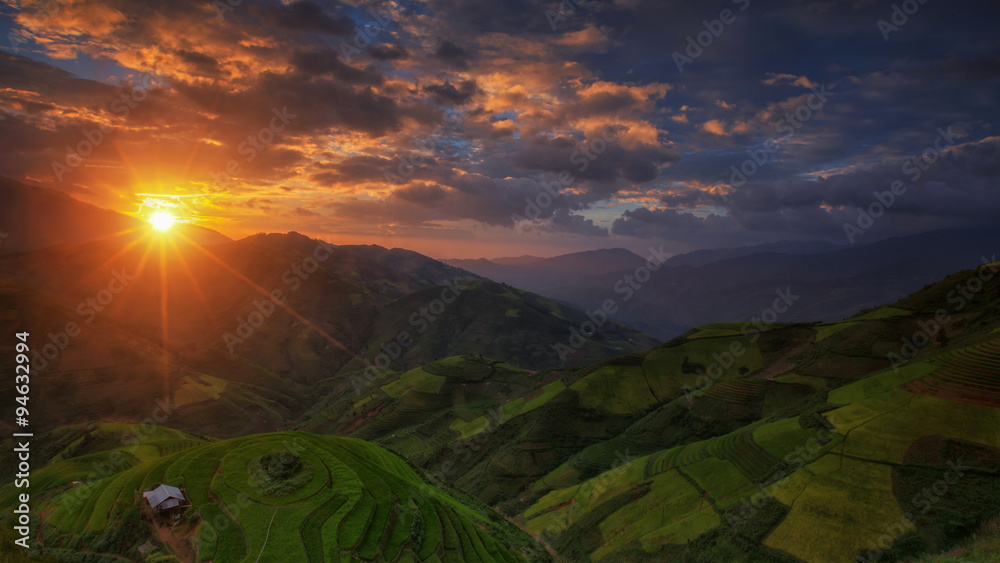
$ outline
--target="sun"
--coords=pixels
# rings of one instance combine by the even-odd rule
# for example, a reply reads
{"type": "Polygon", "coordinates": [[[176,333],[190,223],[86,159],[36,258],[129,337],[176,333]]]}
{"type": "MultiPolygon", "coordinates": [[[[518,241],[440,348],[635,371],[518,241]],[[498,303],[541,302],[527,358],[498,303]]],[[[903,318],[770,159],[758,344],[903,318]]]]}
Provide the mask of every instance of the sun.
{"type": "Polygon", "coordinates": [[[163,232],[167,231],[176,223],[176,219],[172,214],[163,211],[159,211],[150,216],[148,220],[154,229],[163,232]]]}

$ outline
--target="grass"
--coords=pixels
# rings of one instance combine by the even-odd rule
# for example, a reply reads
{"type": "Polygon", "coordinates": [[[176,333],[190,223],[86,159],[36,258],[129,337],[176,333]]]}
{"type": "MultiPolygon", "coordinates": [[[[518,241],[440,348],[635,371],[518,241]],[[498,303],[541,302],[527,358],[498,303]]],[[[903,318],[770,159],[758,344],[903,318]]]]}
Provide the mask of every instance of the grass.
{"type": "Polygon", "coordinates": [[[678,346],[662,346],[651,351],[645,357],[642,366],[650,387],[658,398],[674,397],[683,393],[686,387],[698,389],[703,386],[707,378],[699,377],[699,373],[705,373],[711,370],[715,382],[739,378],[763,368],[763,363],[757,342],[752,344],[750,337],[720,337],[689,340],[678,346]],[[727,355],[731,355],[734,348],[738,351],[743,351],[734,357],[731,365],[726,361],[727,355]],[[717,365],[722,369],[718,372],[712,367],[717,365]]]}
{"type": "Polygon", "coordinates": [[[781,550],[805,561],[852,561],[856,555],[883,534],[885,526],[899,523],[902,512],[893,494],[891,466],[852,459],[829,454],[808,467],[815,475],[796,498],[787,517],[763,542],[765,546],[781,550]]]}
{"type": "Polygon", "coordinates": [[[704,392],[704,396],[710,397],[733,403],[748,403],[758,400],[764,392],[772,386],[770,382],[761,380],[741,380],[722,381],[712,386],[704,392]]]}
{"type": "Polygon", "coordinates": [[[459,437],[462,439],[467,439],[485,430],[489,425],[488,419],[484,416],[480,416],[469,422],[465,422],[458,418],[457,418],[451,423],[450,428],[459,433],[459,437]]]}
{"type": "Polygon", "coordinates": [[[731,462],[714,457],[710,457],[683,470],[685,474],[697,483],[699,487],[707,492],[709,496],[715,500],[715,504],[721,508],[729,505],[744,497],[749,492],[757,490],[752,482],[731,462]]]}
{"type": "Polygon", "coordinates": [[[565,389],[567,389],[563,381],[557,380],[542,387],[542,389],[526,398],[521,397],[500,407],[502,415],[500,422],[502,423],[516,416],[527,413],[535,409],[540,407],[565,389]]]}
{"type": "Polygon", "coordinates": [[[391,397],[395,399],[401,398],[410,391],[416,391],[430,393],[437,393],[447,378],[430,373],[421,368],[418,368],[405,373],[397,379],[383,386],[382,390],[391,397]]]}
{"type": "Polygon", "coordinates": [[[859,322],[842,322],[839,323],[820,325],[816,327],[816,335],[815,342],[820,342],[843,330],[859,324],[859,322]]]}
{"type": "Polygon", "coordinates": [[[173,400],[174,404],[179,407],[204,401],[218,400],[228,384],[225,380],[205,375],[199,375],[195,377],[185,375],[182,379],[183,382],[179,388],[174,391],[173,400]]]}
{"type": "Polygon", "coordinates": [[[820,429],[814,428],[801,428],[798,417],[791,417],[762,425],[756,428],[753,432],[754,441],[778,460],[786,460],[790,454],[797,454],[798,460],[793,459],[790,463],[796,465],[809,462],[817,458],[826,451],[840,443],[839,436],[835,437],[827,443],[821,443],[827,434],[820,435],[820,429]]]}
{"type": "Polygon", "coordinates": [[[739,330],[737,330],[726,328],[703,328],[696,333],[687,337],[690,340],[702,338],[709,338],[731,336],[739,336],[740,334],[739,330]]]}
{"type": "Polygon", "coordinates": [[[912,312],[907,310],[891,307],[882,307],[875,310],[851,318],[851,320],[858,321],[880,320],[903,316],[907,316],[912,314],[912,312]]]}
{"type": "MultiPolygon", "coordinates": [[[[78,503],[67,502],[80,488],[56,496],[39,508],[52,523],[58,523],[61,529],[50,542],[68,541],[69,535],[88,531],[96,537],[113,532],[122,511],[138,505],[134,492],[149,489],[162,481],[185,486],[197,517],[195,535],[202,561],[291,561],[329,561],[352,555],[368,560],[392,560],[406,553],[419,553],[422,560],[448,557],[444,543],[452,544],[466,561],[516,561],[513,549],[489,537],[485,516],[424,483],[403,460],[380,448],[357,439],[324,437],[298,432],[265,434],[196,446],[122,471],[89,485],[78,503]],[[251,479],[251,473],[262,473],[280,487],[267,493],[251,479]],[[279,486],[304,475],[309,478],[301,487],[284,489],[279,486]],[[439,515],[444,515],[450,526],[450,533],[443,528],[439,515]]],[[[73,459],[56,464],[67,467],[73,459]]]]}
{"type": "Polygon", "coordinates": [[[651,391],[642,367],[613,365],[601,368],[572,384],[569,388],[580,393],[580,405],[585,408],[615,414],[631,414],[643,411],[657,402],[651,391]]]}
{"type": "Polygon", "coordinates": [[[960,402],[991,407],[1000,407],[1000,339],[986,341],[939,356],[939,360],[944,364],[940,369],[921,378],[908,382],[904,387],[909,391],[960,402]]]}
{"type": "Polygon", "coordinates": [[[213,559],[220,561],[240,561],[246,556],[246,538],[240,525],[234,521],[216,504],[206,504],[199,507],[199,513],[202,523],[199,532],[199,541],[204,540],[209,542],[208,548],[198,550],[202,553],[201,561],[213,559]],[[211,557],[205,556],[211,553],[211,557]]]}
{"type": "Polygon", "coordinates": [[[313,480],[313,466],[295,454],[287,451],[273,451],[251,460],[248,465],[248,471],[254,483],[261,487],[267,496],[272,497],[287,496],[313,480]]]}
{"type": "MultiPolygon", "coordinates": [[[[501,406],[499,410],[501,415],[496,424],[501,424],[515,417],[532,411],[540,407],[567,388],[560,379],[544,386],[536,392],[526,397],[520,397],[501,406]]],[[[486,416],[475,416],[467,421],[460,417],[453,420],[449,428],[459,433],[459,439],[468,439],[486,430],[491,423],[486,416]]],[[[467,412],[474,414],[479,411],[468,409],[467,412]]]]}
{"type": "MultiPolygon", "coordinates": [[[[920,395],[916,395],[906,404],[898,408],[887,410],[879,416],[855,427],[845,439],[844,454],[889,463],[902,463],[911,444],[920,437],[932,435],[989,445],[1000,449],[1000,409],[967,404],[920,395]]],[[[831,414],[836,417],[837,410],[831,414]]]]}
{"type": "Polygon", "coordinates": [[[915,379],[922,377],[940,368],[939,364],[928,362],[915,362],[904,366],[896,370],[886,370],[834,390],[829,393],[828,402],[835,404],[850,404],[864,400],[895,388],[915,379]]]}
{"type": "Polygon", "coordinates": [[[828,382],[826,379],[819,377],[807,376],[796,374],[786,374],[774,378],[773,381],[780,383],[791,384],[805,385],[817,390],[827,389],[828,382]]]}
{"type": "Polygon", "coordinates": [[[581,519],[604,503],[636,487],[645,481],[646,458],[640,458],[622,466],[617,469],[568,488],[551,491],[525,511],[526,527],[534,535],[546,530],[557,534],[581,519]]]}
{"type": "Polygon", "coordinates": [[[598,560],[636,540],[644,540],[645,546],[656,546],[671,542],[683,543],[720,524],[719,518],[708,503],[691,484],[675,470],[658,476],[652,480],[649,493],[626,505],[602,521],[600,525],[602,544],[593,552],[593,559],[598,560]],[[689,524],[680,527],[679,522],[690,519],[689,524]],[[678,535],[683,527],[685,533],[678,535]],[[673,526],[675,530],[664,530],[673,526]]]}

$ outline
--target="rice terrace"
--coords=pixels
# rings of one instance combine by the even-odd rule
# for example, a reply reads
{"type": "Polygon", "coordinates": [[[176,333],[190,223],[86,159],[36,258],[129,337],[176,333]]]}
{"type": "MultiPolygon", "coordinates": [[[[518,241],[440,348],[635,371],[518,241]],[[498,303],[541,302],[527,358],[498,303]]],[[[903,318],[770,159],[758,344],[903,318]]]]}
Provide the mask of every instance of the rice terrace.
{"type": "MultiPolygon", "coordinates": [[[[292,431],[212,443],[178,437],[143,441],[141,450],[148,459],[105,479],[52,496],[44,512],[51,534],[74,538],[62,548],[99,552],[142,533],[136,530],[142,527],[133,493],[163,483],[182,487],[196,507],[174,526],[174,535],[196,538],[196,561],[288,560],[313,561],[351,560],[351,553],[368,560],[431,561],[517,561],[516,550],[495,540],[496,531],[518,537],[516,528],[498,524],[421,481],[409,466],[383,449],[355,439],[323,437],[292,431]],[[261,459],[275,455],[295,458],[310,467],[294,485],[272,489],[256,486],[261,459]]],[[[86,458],[54,463],[37,476],[46,486],[57,488],[74,480],[86,461],[114,458],[115,449],[86,458]]],[[[89,429],[87,436],[118,433],[132,429],[105,426],[89,429]]],[[[520,537],[525,546],[530,540],[520,537]]]]}
{"type": "Polygon", "coordinates": [[[721,0],[717,3],[676,0],[0,0],[0,373],[0,563],[1000,563],[1000,3],[995,0],[721,0]]]}

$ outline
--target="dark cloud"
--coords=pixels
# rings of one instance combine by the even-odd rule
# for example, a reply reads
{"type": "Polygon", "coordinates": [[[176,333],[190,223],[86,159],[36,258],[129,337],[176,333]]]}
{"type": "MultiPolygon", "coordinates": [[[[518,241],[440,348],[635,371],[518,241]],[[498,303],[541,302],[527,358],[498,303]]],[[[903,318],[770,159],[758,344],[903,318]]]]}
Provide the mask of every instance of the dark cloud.
{"type": "Polygon", "coordinates": [[[385,135],[399,129],[401,117],[399,105],[395,99],[378,93],[372,87],[364,85],[354,86],[333,76],[315,76],[302,73],[286,74],[263,74],[251,87],[239,92],[232,92],[227,87],[198,84],[176,84],[176,89],[203,108],[216,114],[222,123],[231,123],[224,130],[234,133],[234,141],[268,124],[275,109],[285,109],[296,116],[288,125],[288,131],[300,134],[316,134],[341,129],[348,129],[374,137],[385,135]]]}
{"type": "Polygon", "coordinates": [[[318,168],[325,171],[312,175],[311,180],[320,184],[327,184],[343,182],[363,182],[384,181],[385,174],[389,172],[395,172],[398,163],[386,158],[375,156],[356,156],[347,158],[335,163],[319,163],[318,168]]]}
{"type": "Polygon", "coordinates": [[[580,140],[569,137],[555,137],[535,136],[513,156],[513,163],[523,170],[559,173],[567,170],[574,178],[608,184],[620,181],[639,183],[650,182],[657,177],[661,165],[679,161],[681,156],[675,152],[655,147],[641,146],[635,149],[626,149],[619,144],[606,141],[602,138],[580,140]]]}
{"type": "Polygon", "coordinates": [[[298,71],[312,75],[330,75],[343,82],[375,86],[383,84],[384,76],[372,68],[357,68],[343,62],[336,51],[329,49],[306,50],[298,49],[291,56],[291,62],[298,71]]]}
{"type": "Polygon", "coordinates": [[[718,195],[698,190],[661,197],[662,202],[672,206],[714,205],[720,208],[728,208],[729,216],[708,215],[704,218],[679,209],[652,210],[643,208],[625,212],[614,224],[612,230],[615,234],[689,242],[700,239],[718,244],[734,243],[749,237],[758,240],[785,238],[813,238],[845,241],[844,222],[856,224],[861,210],[870,210],[873,204],[891,203],[871,228],[870,239],[918,231],[921,225],[942,228],[990,227],[1000,215],[1000,192],[995,187],[995,179],[1000,172],[1000,138],[991,138],[956,145],[945,151],[931,164],[932,152],[921,166],[910,158],[878,163],[868,168],[816,179],[789,179],[749,182],[724,200],[718,195]],[[891,193],[894,182],[902,182],[897,187],[898,194],[891,193]]]}
{"type": "Polygon", "coordinates": [[[519,0],[497,3],[434,0],[418,5],[391,3],[391,20],[357,58],[341,55],[341,43],[353,44],[354,26],[370,19],[369,3],[247,1],[215,17],[208,2],[193,0],[156,3],[122,0],[77,10],[72,4],[30,30],[33,59],[0,53],[0,173],[38,177],[101,120],[116,122],[115,142],[100,145],[69,181],[81,190],[132,182],[128,168],[157,160],[152,155],[185,155],[173,166],[205,176],[242,157],[238,147],[270,123],[276,109],[295,115],[272,145],[241,165],[239,183],[252,197],[279,194],[266,211],[292,218],[328,202],[338,217],[419,228],[445,221],[473,221],[506,228],[563,170],[572,176],[572,184],[538,212],[532,227],[542,232],[608,236],[593,218],[596,209],[627,209],[611,227],[611,235],[677,240],[693,246],[741,244],[775,238],[841,238],[841,226],[903,174],[902,163],[932,144],[939,128],[953,127],[959,139],[893,206],[870,234],[875,237],[950,226],[980,225],[997,216],[997,141],[1000,47],[993,28],[1000,15],[996,2],[927,2],[887,42],[874,22],[891,14],[891,7],[877,2],[779,0],[771,4],[752,2],[741,12],[737,1],[718,6],[675,0],[585,1],[552,28],[545,12],[556,6],[519,0]],[[109,104],[130,90],[100,82],[152,71],[163,80],[125,119],[111,114],[109,104]],[[673,59],[725,7],[737,10],[735,21],[679,73],[673,59]],[[779,147],[724,199],[734,166],[741,167],[771,139],[779,147]],[[826,87],[830,98],[792,130],[780,130],[813,96],[812,84],[826,87]],[[623,142],[595,143],[600,122],[622,123],[623,142]],[[401,174],[401,164],[414,155],[421,161],[401,174]],[[96,73],[84,79],[56,67],[96,73]],[[386,181],[386,173],[400,174],[399,183],[386,181]],[[446,116],[461,123],[443,127],[446,116]]]}
{"type": "Polygon", "coordinates": [[[395,44],[393,45],[375,45],[369,48],[367,52],[370,56],[378,60],[389,61],[407,59],[410,55],[409,51],[401,45],[395,44]]]}
{"type": "MultiPolygon", "coordinates": [[[[300,0],[284,5],[261,7],[261,17],[273,22],[278,26],[293,31],[317,32],[335,35],[346,35],[352,32],[354,23],[347,15],[333,12],[310,0],[300,0]]],[[[339,4],[334,3],[334,8],[340,8],[339,4]]]]}
{"type": "Polygon", "coordinates": [[[447,81],[442,84],[435,84],[424,87],[424,91],[430,93],[437,102],[445,105],[452,106],[462,105],[468,103],[477,92],[478,90],[475,80],[466,80],[461,82],[457,88],[447,81]]]}
{"type": "Polygon", "coordinates": [[[984,54],[972,59],[955,57],[936,63],[930,69],[916,71],[917,76],[932,79],[938,79],[962,82],[981,81],[986,80],[995,82],[1000,80],[1000,56],[984,54]]]}
{"type": "Polygon", "coordinates": [[[434,55],[448,66],[457,70],[468,70],[468,62],[471,57],[470,53],[464,48],[450,41],[446,40],[440,43],[435,52],[434,55]]]}
{"type": "Polygon", "coordinates": [[[180,50],[176,52],[182,60],[196,68],[200,73],[208,75],[215,73],[219,70],[218,62],[215,58],[203,53],[187,50],[180,50]]]}
{"type": "Polygon", "coordinates": [[[610,236],[608,230],[598,226],[592,220],[584,218],[583,216],[571,213],[564,209],[558,209],[542,229],[549,232],[560,232],[587,235],[587,236],[604,237],[610,236]]]}

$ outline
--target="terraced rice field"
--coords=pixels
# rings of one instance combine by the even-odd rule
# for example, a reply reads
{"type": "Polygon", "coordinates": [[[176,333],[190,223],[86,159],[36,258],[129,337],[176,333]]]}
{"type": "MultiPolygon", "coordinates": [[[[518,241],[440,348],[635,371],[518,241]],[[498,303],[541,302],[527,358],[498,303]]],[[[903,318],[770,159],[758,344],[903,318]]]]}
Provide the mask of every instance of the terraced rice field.
{"type": "Polygon", "coordinates": [[[754,441],[753,431],[760,424],[747,427],[723,436],[674,448],[649,457],[646,467],[646,476],[650,477],[674,469],[690,466],[713,457],[731,462],[744,475],[750,480],[758,481],[768,476],[775,466],[779,463],[778,459],[754,441]]]}
{"type": "Polygon", "coordinates": [[[689,336],[688,340],[703,338],[725,337],[732,336],[739,336],[741,333],[737,330],[722,328],[705,328],[689,336]]]}
{"type": "Polygon", "coordinates": [[[610,365],[601,368],[572,384],[569,388],[580,393],[580,403],[582,407],[615,414],[630,414],[639,412],[653,405],[657,402],[642,366],[618,365],[610,365]]]}
{"type": "Polygon", "coordinates": [[[752,402],[760,398],[766,390],[772,386],[770,382],[762,380],[734,380],[719,382],[706,391],[703,395],[710,397],[729,402],[739,404],[752,402]]]}
{"type": "Polygon", "coordinates": [[[1000,339],[994,339],[951,352],[939,357],[945,365],[927,376],[911,381],[902,387],[908,391],[956,401],[991,407],[1000,407],[1000,339]]]}
{"type": "Polygon", "coordinates": [[[198,516],[197,545],[200,561],[272,561],[307,562],[344,561],[355,559],[387,561],[519,561],[521,556],[489,535],[489,522],[480,514],[426,484],[398,457],[369,443],[357,439],[325,437],[301,432],[289,432],[261,435],[201,445],[142,464],[92,484],[86,491],[71,489],[50,501],[51,521],[63,534],[100,533],[114,526],[115,509],[139,504],[134,492],[151,489],[161,482],[184,488],[193,504],[190,514],[198,516]],[[251,478],[247,468],[249,461],[274,451],[293,451],[312,468],[311,479],[299,488],[281,496],[268,496],[251,478]]]}

